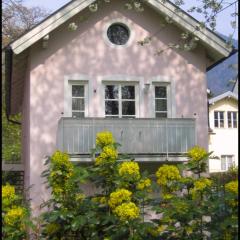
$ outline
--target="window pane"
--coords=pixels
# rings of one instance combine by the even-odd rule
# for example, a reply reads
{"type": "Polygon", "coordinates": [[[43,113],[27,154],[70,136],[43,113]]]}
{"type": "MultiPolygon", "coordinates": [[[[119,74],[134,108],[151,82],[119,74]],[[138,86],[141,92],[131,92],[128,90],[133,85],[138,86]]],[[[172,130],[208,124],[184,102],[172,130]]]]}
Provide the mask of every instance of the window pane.
{"type": "Polygon", "coordinates": [[[84,118],[84,112],[72,112],[72,117],[75,118],[84,118]]]}
{"type": "Polygon", "coordinates": [[[215,121],[214,119],[214,125],[215,127],[219,127],[217,118],[215,121]]]}
{"type": "Polygon", "coordinates": [[[225,156],[221,156],[221,170],[226,170],[226,157],[225,156]]]}
{"type": "Polygon", "coordinates": [[[167,100],[165,99],[156,99],[155,102],[156,105],[155,108],[156,111],[167,111],[167,100]]]}
{"type": "Polygon", "coordinates": [[[122,104],[122,115],[135,115],[135,101],[123,101],[122,104]]]}
{"type": "Polygon", "coordinates": [[[118,115],[119,113],[119,106],[118,101],[105,101],[105,114],[108,115],[118,115]]]}
{"type": "Polygon", "coordinates": [[[232,167],[233,165],[233,157],[232,156],[228,156],[228,169],[232,167]]]}
{"type": "Polygon", "coordinates": [[[228,123],[228,127],[231,128],[232,126],[232,121],[231,116],[232,116],[231,112],[227,112],[228,123]]]}
{"type": "Polygon", "coordinates": [[[156,86],[155,89],[155,97],[158,98],[166,98],[167,96],[167,94],[166,87],[162,86],[156,86]]]}
{"type": "Polygon", "coordinates": [[[105,87],[105,99],[118,99],[118,86],[110,85],[109,85],[105,87]]]}
{"type": "Polygon", "coordinates": [[[233,128],[237,128],[237,113],[235,112],[233,112],[233,128]]]}
{"type": "Polygon", "coordinates": [[[72,110],[77,110],[84,111],[84,99],[74,98],[72,98],[72,110]]]}
{"type": "Polygon", "coordinates": [[[214,119],[217,120],[218,118],[218,112],[215,111],[214,114],[214,119]]]}
{"type": "Polygon", "coordinates": [[[122,99],[135,99],[135,87],[133,86],[122,86],[122,99]]]}
{"type": "Polygon", "coordinates": [[[223,120],[224,118],[224,112],[219,112],[220,118],[220,120],[223,120]]]}
{"type": "Polygon", "coordinates": [[[220,127],[223,128],[224,126],[224,120],[222,119],[220,119],[220,127]]]}
{"type": "Polygon", "coordinates": [[[162,113],[156,112],[156,118],[167,118],[167,113],[162,113]]]}
{"type": "Polygon", "coordinates": [[[84,86],[77,85],[73,85],[72,88],[72,96],[75,97],[84,97],[84,86]]]}

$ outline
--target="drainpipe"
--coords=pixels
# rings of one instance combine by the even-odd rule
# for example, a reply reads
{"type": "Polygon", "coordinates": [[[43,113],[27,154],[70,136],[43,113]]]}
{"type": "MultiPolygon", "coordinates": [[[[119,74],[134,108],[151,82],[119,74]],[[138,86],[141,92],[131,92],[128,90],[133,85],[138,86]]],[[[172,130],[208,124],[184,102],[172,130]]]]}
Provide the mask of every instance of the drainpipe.
{"type": "Polygon", "coordinates": [[[9,45],[5,50],[5,96],[6,112],[6,116],[8,121],[14,124],[21,125],[21,122],[10,119],[11,105],[11,93],[12,75],[13,55],[13,52],[11,47],[9,45]]]}

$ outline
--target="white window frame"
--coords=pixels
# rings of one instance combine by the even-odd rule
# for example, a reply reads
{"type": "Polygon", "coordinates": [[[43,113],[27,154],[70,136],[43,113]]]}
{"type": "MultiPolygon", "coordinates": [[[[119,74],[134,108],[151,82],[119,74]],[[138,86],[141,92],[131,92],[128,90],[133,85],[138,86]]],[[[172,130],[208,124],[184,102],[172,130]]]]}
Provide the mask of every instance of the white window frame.
{"type": "Polygon", "coordinates": [[[234,166],[234,155],[221,155],[221,171],[228,171],[230,167],[234,166]],[[222,167],[223,165],[223,161],[225,161],[224,165],[225,164],[224,170],[222,167]],[[231,164],[230,166],[229,161],[231,158],[231,164]]]}
{"type": "Polygon", "coordinates": [[[82,83],[70,82],[69,83],[71,87],[71,108],[72,118],[73,116],[73,112],[75,113],[80,112],[78,113],[83,113],[84,115],[83,119],[84,118],[86,117],[85,107],[86,101],[86,93],[85,95],[86,89],[85,84],[82,83]],[[76,99],[83,99],[84,101],[84,110],[73,110],[72,106],[73,98],[76,99]],[[72,96],[72,87],[75,86],[83,86],[84,92],[84,96],[78,97],[72,96]]]}
{"type": "Polygon", "coordinates": [[[167,113],[166,119],[167,117],[168,119],[169,113],[169,108],[170,110],[169,103],[169,87],[165,84],[166,85],[162,84],[161,85],[157,84],[158,85],[154,85],[154,114],[156,119],[157,117],[157,113],[167,113]],[[156,108],[156,100],[166,100],[167,102],[167,110],[165,111],[157,111],[156,108]],[[167,97],[163,98],[156,97],[155,91],[156,87],[165,87],[166,89],[166,96],[167,97]]]}
{"type": "Polygon", "coordinates": [[[103,81],[104,85],[103,87],[104,105],[104,117],[106,118],[110,117],[119,118],[138,118],[139,116],[139,87],[138,83],[134,82],[112,81],[103,81]],[[108,101],[117,101],[119,105],[119,112],[118,116],[116,115],[106,115],[105,110],[105,102],[108,101]],[[135,102],[135,115],[122,115],[122,102],[124,101],[130,101],[135,102]],[[109,85],[113,85],[118,86],[118,99],[106,99],[105,96],[105,87],[109,85]],[[135,88],[135,98],[134,100],[130,99],[122,99],[122,86],[134,86],[135,88]]]}
{"type": "Polygon", "coordinates": [[[166,86],[167,88],[167,118],[175,118],[176,116],[176,112],[175,85],[175,80],[172,78],[167,77],[169,76],[160,75],[158,76],[156,76],[150,79],[150,81],[152,84],[152,88],[150,96],[151,97],[151,101],[150,101],[152,105],[150,107],[152,110],[152,117],[155,118],[156,116],[156,112],[155,114],[156,109],[155,102],[155,86],[166,86]]]}
{"type": "Polygon", "coordinates": [[[229,128],[233,128],[234,129],[238,128],[238,112],[236,111],[227,111],[227,127],[229,128]],[[233,113],[236,113],[236,126],[235,128],[233,124],[234,120],[233,117],[233,113]],[[231,115],[231,126],[229,126],[229,121],[228,116],[229,112],[231,115]]]}
{"type": "Polygon", "coordinates": [[[65,76],[64,83],[64,112],[63,116],[66,117],[72,117],[72,85],[79,85],[84,86],[84,97],[85,101],[84,103],[85,107],[84,112],[84,118],[89,117],[89,80],[88,82],[89,77],[84,75],[81,75],[75,74],[73,75],[65,76]]]}
{"type": "Polygon", "coordinates": [[[226,123],[225,118],[225,112],[220,110],[219,111],[215,111],[214,111],[213,115],[214,119],[214,123],[212,124],[214,124],[214,128],[222,128],[220,129],[225,128],[225,121],[226,123]],[[220,112],[223,112],[223,127],[221,127],[220,122],[220,112]],[[218,126],[215,126],[215,112],[217,113],[217,116],[218,126]]]}

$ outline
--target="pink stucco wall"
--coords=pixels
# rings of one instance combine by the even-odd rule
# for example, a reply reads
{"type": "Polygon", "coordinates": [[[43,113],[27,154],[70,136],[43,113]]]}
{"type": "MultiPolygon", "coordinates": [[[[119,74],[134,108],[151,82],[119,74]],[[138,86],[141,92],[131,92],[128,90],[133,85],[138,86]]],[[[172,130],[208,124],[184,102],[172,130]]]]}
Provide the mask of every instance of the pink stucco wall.
{"type": "MultiPolygon", "coordinates": [[[[49,47],[43,50],[40,42],[31,47],[30,66],[29,74],[30,84],[25,84],[25,91],[24,112],[27,122],[24,126],[25,137],[25,157],[28,162],[29,173],[26,180],[32,187],[30,196],[33,200],[33,206],[35,207],[48,197],[48,193],[45,189],[40,175],[43,170],[44,156],[52,154],[55,149],[57,124],[64,111],[64,76],[74,74],[88,75],[98,93],[100,87],[99,76],[119,75],[126,76],[141,76],[146,83],[150,78],[158,76],[166,76],[175,80],[176,117],[196,118],[197,128],[197,143],[207,149],[207,104],[205,70],[206,68],[205,51],[201,46],[192,52],[177,52],[173,50],[168,50],[159,56],[155,56],[156,49],[163,48],[170,42],[175,42],[179,37],[179,31],[176,27],[170,26],[159,32],[159,15],[147,7],[143,13],[123,10],[119,2],[108,5],[102,10],[90,16],[87,21],[79,23],[79,15],[73,19],[80,24],[76,32],[67,31],[67,27],[71,20],[50,34],[49,47]],[[130,26],[134,33],[134,39],[128,47],[118,48],[110,47],[103,38],[103,29],[108,22],[115,19],[124,19],[129,22],[130,26]],[[143,47],[138,45],[136,41],[157,33],[150,44],[143,47]]],[[[90,117],[101,117],[99,110],[99,94],[94,94],[89,101],[90,117]]],[[[148,117],[148,102],[153,100],[146,97],[140,107],[142,111],[141,117],[148,117]]]]}

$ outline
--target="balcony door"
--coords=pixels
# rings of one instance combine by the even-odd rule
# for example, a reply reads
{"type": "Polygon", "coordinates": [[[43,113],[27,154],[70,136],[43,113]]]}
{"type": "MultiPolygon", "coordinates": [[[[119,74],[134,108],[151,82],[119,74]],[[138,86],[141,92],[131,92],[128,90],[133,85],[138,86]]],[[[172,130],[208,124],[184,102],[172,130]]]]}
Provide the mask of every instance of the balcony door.
{"type": "Polygon", "coordinates": [[[115,84],[106,84],[105,87],[105,100],[104,98],[105,106],[105,117],[108,118],[136,118],[137,114],[136,101],[136,85],[132,84],[119,84],[113,83],[115,84]]]}

